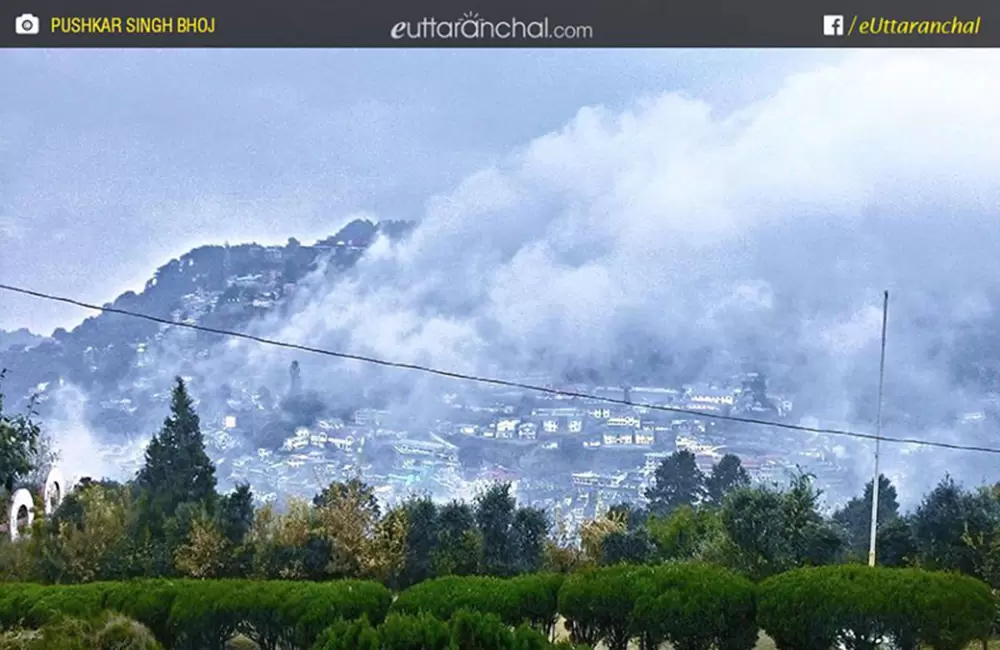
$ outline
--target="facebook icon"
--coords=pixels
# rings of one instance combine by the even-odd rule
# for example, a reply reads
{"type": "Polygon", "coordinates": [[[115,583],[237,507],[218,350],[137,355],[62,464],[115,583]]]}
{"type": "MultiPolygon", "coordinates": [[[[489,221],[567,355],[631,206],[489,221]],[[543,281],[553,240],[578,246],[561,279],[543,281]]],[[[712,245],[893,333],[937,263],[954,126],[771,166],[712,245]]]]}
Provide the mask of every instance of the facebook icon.
{"type": "Polygon", "coordinates": [[[824,15],[824,27],[823,32],[825,36],[843,36],[844,24],[844,20],[842,15],[824,15]]]}

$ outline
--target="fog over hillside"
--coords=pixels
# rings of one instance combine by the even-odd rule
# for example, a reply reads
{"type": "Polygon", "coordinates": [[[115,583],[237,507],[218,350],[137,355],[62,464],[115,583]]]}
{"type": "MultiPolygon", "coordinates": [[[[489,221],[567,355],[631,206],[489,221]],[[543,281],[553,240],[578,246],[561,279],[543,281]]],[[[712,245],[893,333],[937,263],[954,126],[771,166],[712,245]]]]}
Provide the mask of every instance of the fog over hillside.
{"type": "MultiPolygon", "coordinates": [[[[1000,320],[1000,111],[1000,55],[983,52],[862,52],[787,78],[773,94],[730,111],[668,87],[623,111],[587,105],[566,125],[498,158],[447,192],[431,197],[410,236],[397,242],[380,237],[349,273],[332,279],[324,267],[300,280],[290,310],[258,318],[247,329],[280,340],[461,372],[506,377],[529,371],[563,379],[589,371],[613,383],[627,376],[688,381],[728,376],[742,369],[764,369],[776,389],[794,395],[798,406],[820,420],[871,432],[874,423],[882,290],[891,291],[886,390],[886,434],[1000,447],[1000,435],[952,426],[963,413],[982,410],[989,396],[1000,391],[1000,345],[995,336],[1000,320]]],[[[427,407],[427,378],[409,371],[391,371],[239,341],[227,341],[193,367],[208,382],[237,373],[282,382],[292,358],[300,361],[307,387],[327,393],[367,386],[392,387],[397,406],[416,412],[427,407]]],[[[907,489],[922,490],[946,472],[971,482],[1000,479],[992,455],[886,446],[885,466],[907,489]]],[[[847,443],[857,456],[859,484],[871,469],[868,443],[847,443]]]]}
{"type": "MultiPolygon", "coordinates": [[[[658,353],[675,372],[705,377],[748,363],[770,366],[774,383],[794,390],[818,417],[873,429],[882,289],[892,292],[887,377],[888,433],[970,443],[990,440],[958,440],[946,424],[994,390],[997,344],[983,337],[997,322],[1000,187],[993,172],[1000,160],[1000,116],[993,110],[1000,88],[995,56],[935,53],[859,54],[840,64],[789,77],[774,95],[725,115],[696,99],[671,92],[640,102],[624,114],[587,106],[564,128],[540,137],[470,177],[450,193],[433,197],[416,232],[402,245],[379,244],[359,263],[354,280],[332,285],[316,280],[292,318],[258,325],[276,338],[474,373],[536,368],[556,373],[578,366],[606,367],[629,350],[658,353]]],[[[1000,479],[989,456],[937,451],[917,455],[928,480],[947,470],[978,481],[983,472],[1000,479]]],[[[239,357],[259,367],[288,364],[286,353],[240,343],[239,357]]],[[[336,378],[346,371],[329,359],[304,360],[307,375],[336,378]]],[[[913,469],[914,457],[889,452],[887,461],[898,471],[913,469]]]]}

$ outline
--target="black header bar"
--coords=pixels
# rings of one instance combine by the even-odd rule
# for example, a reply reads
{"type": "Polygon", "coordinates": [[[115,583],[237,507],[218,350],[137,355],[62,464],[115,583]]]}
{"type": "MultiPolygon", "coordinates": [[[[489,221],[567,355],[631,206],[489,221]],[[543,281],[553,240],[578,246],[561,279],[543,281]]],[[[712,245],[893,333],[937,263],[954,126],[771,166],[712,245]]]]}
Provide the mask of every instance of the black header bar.
{"type": "Polygon", "coordinates": [[[241,2],[212,0],[9,0],[0,14],[0,47],[166,47],[570,47],[1000,47],[1000,2],[961,0],[826,1],[780,0],[753,2],[726,0],[512,0],[490,2],[439,0],[284,0],[241,2]]]}

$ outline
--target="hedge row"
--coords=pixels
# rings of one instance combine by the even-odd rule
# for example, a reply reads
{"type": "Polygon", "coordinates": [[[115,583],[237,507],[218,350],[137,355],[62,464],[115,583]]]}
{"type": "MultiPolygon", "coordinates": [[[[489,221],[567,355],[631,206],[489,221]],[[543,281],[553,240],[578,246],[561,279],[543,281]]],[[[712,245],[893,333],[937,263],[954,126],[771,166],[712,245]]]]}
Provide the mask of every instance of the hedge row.
{"type": "Polygon", "coordinates": [[[497,615],[458,609],[447,622],[425,613],[414,615],[391,613],[380,626],[372,626],[366,618],[353,621],[339,621],[330,627],[320,636],[313,650],[549,650],[564,649],[588,650],[565,642],[554,644],[542,633],[526,624],[512,628],[497,615]]]}
{"type": "Polygon", "coordinates": [[[391,611],[402,614],[429,614],[440,620],[449,620],[462,609],[495,615],[507,625],[514,626],[526,623],[548,637],[552,635],[559,613],[559,593],[565,577],[559,574],[538,573],[504,579],[488,577],[447,577],[428,580],[403,591],[392,605],[391,611]]]}
{"type": "Polygon", "coordinates": [[[67,618],[87,620],[98,617],[106,610],[116,611],[146,626],[167,650],[223,650],[227,641],[239,632],[248,637],[264,650],[280,647],[309,650],[321,632],[337,619],[367,619],[377,623],[384,619],[392,600],[390,591],[378,583],[357,581],[305,582],[230,580],[207,581],[187,580],[141,580],[130,582],[59,586],[44,586],[33,584],[9,584],[0,586],[0,625],[6,629],[21,627],[40,629],[67,618]]]}
{"type": "MultiPolygon", "coordinates": [[[[329,644],[347,633],[369,640],[388,633],[401,640],[391,648],[442,650],[476,629],[518,631],[518,639],[551,639],[558,616],[563,616],[573,642],[590,645],[605,644],[609,650],[624,650],[631,639],[647,650],[668,641],[675,650],[752,650],[760,628],[775,640],[779,650],[826,650],[839,644],[849,650],[871,650],[887,639],[900,650],[929,646],[935,650],[960,650],[972,640],[988,637],[997,606],[987,585],[968,577],[910,569],[873,569],[861,566],[831,566],[790,571],[755,585],[724,568],[700,564],[676,563],[653,566],[622,566],[593,569],[569,575],[532,574],[510,579],[479,577],[448,577],[423,582],[402,592],[397,599],[380,584],[359,581],[311,582],[154,580],[67,586],[0,584],[0,627],[38,629],[66,619],[92,620],[108,610],[120,613],[147,627],[167,650],[220,650],[238,632],[252,639],[262,650],[281,648],[308,650],[322,637],[329,644]]],[[[507,650],[506,632],[497,632],[496,648],[507,650]]]]}
{"type": "Polygon", "coordinates": [[[872,568],[861,566],[832,566],[791,571],[757,585],[721,567],[689,563],[676,563],[653,566],[616,566],[583,571],[564,578],[540,574],[509,580],[485,578],[443,578],[422,583],[403,592],[391,610],[447,618],[462,608],[492,614],[510,626],[526,622],[546,634],[561,613],[574,643],[603,644],[610,650],[624,650],[632,640],[645,650],[669,642],[675,650],[753,650],[761,628],[775,640],[779,650],[827,650],[838,645],[849,650],[874,650],[881,641],[891,640],[899,650],[913,650],[924,645],[939,650],[960,650],[972,640],[987,638],[997,606],[987,585],[964,576],[911,569],[872,568]]]}
{"type": "Polygon", "coordinates": [[[993,595],[984,583],[965,576],[908,569],[871,568],[862,566],[829,566],[797,570],[767,579],[758,589],[758,621],[780,650],[825,650],[838,643],[850,650],[874,650],[881,642],[890,641],[897,650],[915,650],[923,644],[938,650],[960,650],[973,640],[990,637],[996,605],[993,595]]]}

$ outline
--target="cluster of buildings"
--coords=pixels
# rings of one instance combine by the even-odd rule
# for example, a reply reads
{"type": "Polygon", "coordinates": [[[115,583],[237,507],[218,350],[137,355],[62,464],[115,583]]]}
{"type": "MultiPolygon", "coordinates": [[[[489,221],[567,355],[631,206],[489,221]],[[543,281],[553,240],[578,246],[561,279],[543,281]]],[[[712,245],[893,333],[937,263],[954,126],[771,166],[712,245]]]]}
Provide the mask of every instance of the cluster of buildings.
{"type": "MultiPolygon", "coordinates": [[[[223,486],[248,481],[260,499],[281,500],[290,496],[311,497],[331,482],[359,478],[374,486],[380,497],[389,503],[414,494],[428,494],[438,499],[469,498],[491,480],[509,481],[519,501],[558,512],[562,522],[570,528],[620,502],[642,502],[660,464],[677,449],[690,451],[705,474],[727,453],[738,455],[749,472],[759,480],[779,480],[798,465],[805,465],[826,483],[847,475],[844,462],[822,441],[783,436],[773,429],[749,428],[711,417],[768,411],[770,418],[786,418],[793,409],[789,400],[747,389],[747,380],[726,384],[667,387],[566,387],[565,393],[593,395],[589,398],[505,390],[442,394],[436,420],[415,422],[386,409],[360,408],[347,419],[323,417],[305,426],[284,426],[278,408],[249,387],[239,388],[223,405],[200,404],[205,441],[223,486]]],[[[119,467],[137,468],[142,455],[127,447],[108,448],[109,461],[119,467]]],[[[134,410],[134,404],[123,398],[105,406],[134,410]]]]}

